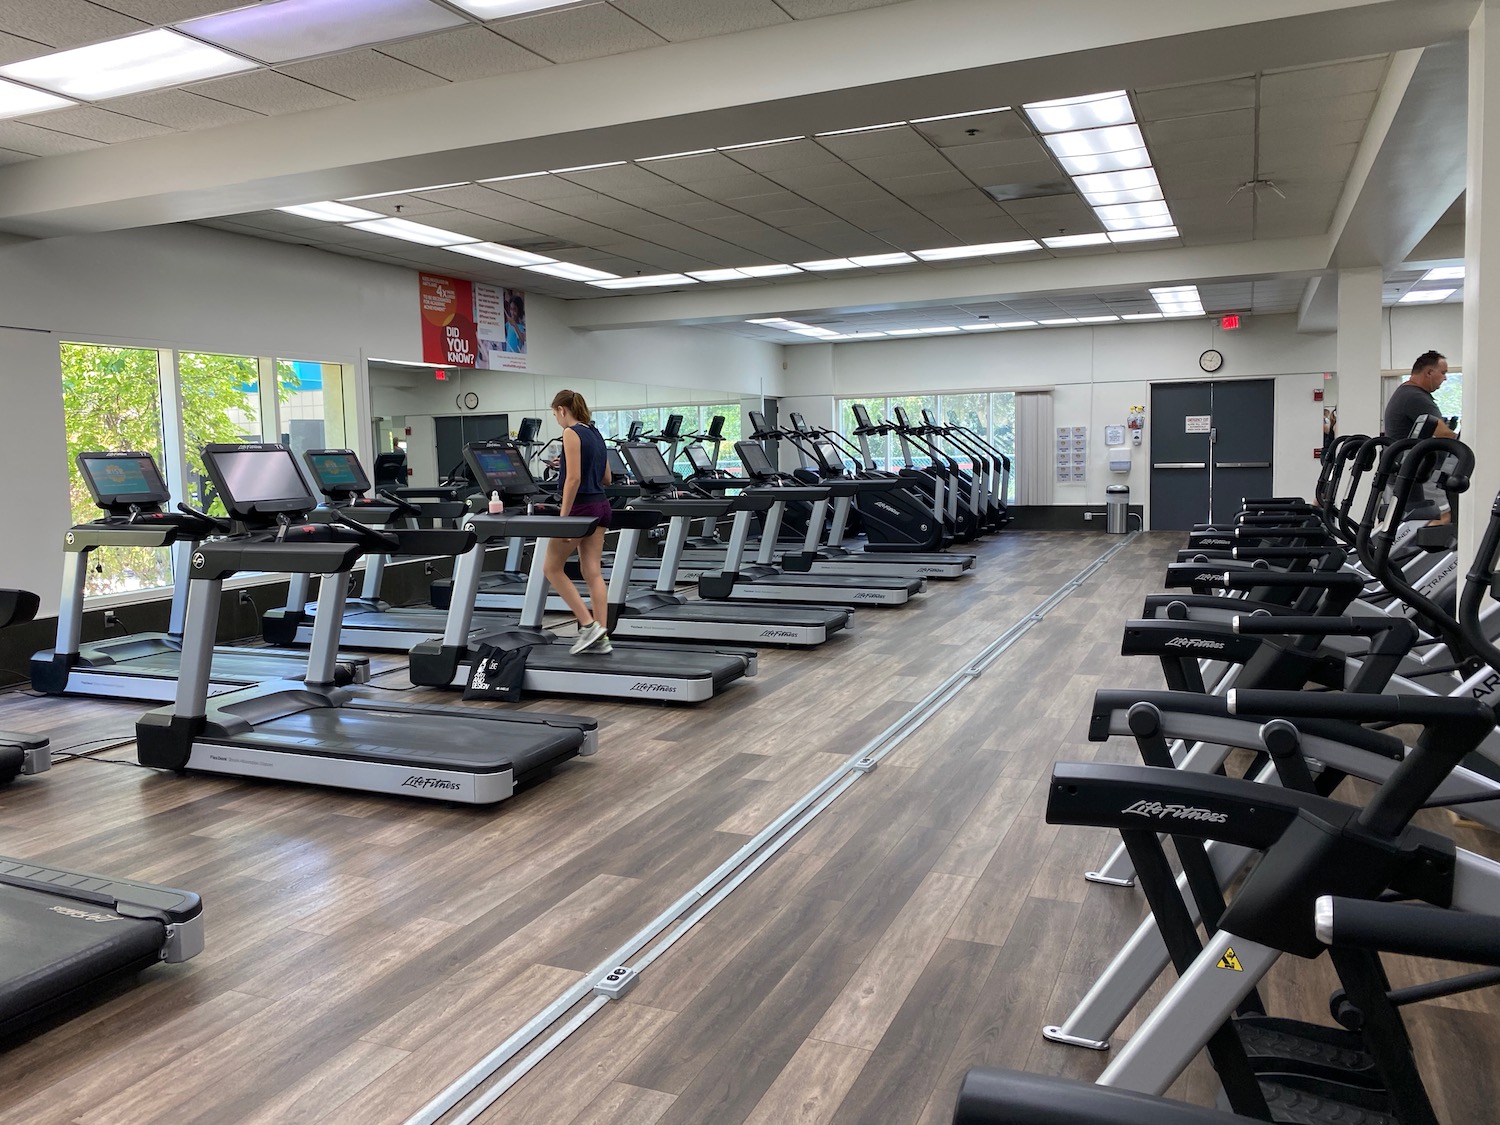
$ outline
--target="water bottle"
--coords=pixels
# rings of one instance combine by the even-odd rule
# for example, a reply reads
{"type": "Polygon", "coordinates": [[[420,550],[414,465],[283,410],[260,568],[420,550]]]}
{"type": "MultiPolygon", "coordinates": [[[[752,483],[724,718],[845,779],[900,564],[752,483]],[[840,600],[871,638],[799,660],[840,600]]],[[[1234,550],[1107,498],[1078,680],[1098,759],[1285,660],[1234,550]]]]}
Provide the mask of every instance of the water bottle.
{"type": "Polygon", "coordinates": [[[504,510],[504,505],[498,490],[491,492],[488,504],[488,513],[494,515],[502,514],[504,510]]]}

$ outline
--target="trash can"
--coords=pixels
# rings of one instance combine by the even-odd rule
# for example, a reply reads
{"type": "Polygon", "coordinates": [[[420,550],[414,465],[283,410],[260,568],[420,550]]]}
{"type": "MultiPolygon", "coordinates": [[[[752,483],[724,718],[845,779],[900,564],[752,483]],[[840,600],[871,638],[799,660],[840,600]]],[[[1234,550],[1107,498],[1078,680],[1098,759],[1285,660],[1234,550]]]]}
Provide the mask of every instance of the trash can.
{"type": "Polygon", "coordinates": [[[1111,485],[1106,488],[1106,534],[1126,534],[1128,530],[1128,517],[1130,488],[1126,485],[1111,485]]]}

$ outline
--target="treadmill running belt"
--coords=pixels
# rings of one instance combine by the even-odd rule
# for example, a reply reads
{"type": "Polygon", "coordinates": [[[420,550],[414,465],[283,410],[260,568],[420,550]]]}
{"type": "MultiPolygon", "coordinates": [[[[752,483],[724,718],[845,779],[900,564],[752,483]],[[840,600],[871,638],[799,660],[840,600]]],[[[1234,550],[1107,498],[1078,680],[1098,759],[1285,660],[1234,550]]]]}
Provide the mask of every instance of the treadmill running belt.
{"type": "Polygon", "coordinates": [[[158,961],[167,930],[161,920],[126,918],[108,907],[0,883],[0,973],[0,1035],[16,1029],[86,995],[94,985],[115,974],[142,969],[158,961]]]}
{"type": "Polygon", "coordinates": [[[561,639],[552,644],[535,646],[527,654],[526,669],[586,674],[595,673],[615,675],[647,675],[695,679],[711,678],[716,688],[741,677],[745,670],[745,661],[741,657],[705,651],[696,651],[670,646],[652,648],[621,642],[609,653],[586,652],[576,655],[570,653],[571,640],[561,639]]]}

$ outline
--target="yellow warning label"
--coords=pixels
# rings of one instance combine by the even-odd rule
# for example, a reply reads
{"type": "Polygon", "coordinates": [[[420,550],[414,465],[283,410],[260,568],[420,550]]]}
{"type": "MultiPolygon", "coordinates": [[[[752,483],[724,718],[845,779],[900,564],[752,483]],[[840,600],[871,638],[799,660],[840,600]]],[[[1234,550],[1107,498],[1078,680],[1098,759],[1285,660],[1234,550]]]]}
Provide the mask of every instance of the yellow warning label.
{"type": "Polygon", "coordinates": [[[1231,971],[1242,972],[1243,968],[1235,952],[1232,948],[1226,948],[1225,952],[1217,963],[1216,967],[1220,969],[1233,970],[1231,971]]]}

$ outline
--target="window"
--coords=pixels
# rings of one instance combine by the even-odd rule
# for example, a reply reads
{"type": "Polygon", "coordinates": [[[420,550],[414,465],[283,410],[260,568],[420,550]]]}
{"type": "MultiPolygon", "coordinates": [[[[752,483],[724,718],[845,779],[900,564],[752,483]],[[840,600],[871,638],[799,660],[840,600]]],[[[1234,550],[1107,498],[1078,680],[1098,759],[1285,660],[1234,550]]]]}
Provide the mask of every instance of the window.
{"type": "Polygon", "coordinates": [[[257,442],[262,440],[259,365],[255,358],[201,353],[180,353],[178,362],[187,471],[188,503],[216,515],[225,515],[225,510],[204,473],[201,452],[204,445],[215,443],[257,442]]]}
{"type": "MultiPolygon", "coordinates": [[[[902,408],[913,427],[923,425],[923,410],[929,411],[939,424],[956,426],[970,431],[1014,461],[1015,455],[1015,396],[1013,392],[982,391],[939,395],[907,395],[884,397],[842,399],[837,401],[837,418],[845,433],[852,435],[856,422],[853,407],[862,405],[875,423],[896,421],[896,407],[902,408]]],[[[890,434],[867,437],[870,456],[880,470],[899,469],[907,464],[900,436],[890,434]]],[[[973,456],[956,441],[941,441],[937,444],[967,471],[973,469],[973,456]]],[[[919,438],[908,442],[911,466],[918,467],[929,465],[932,459],[919,438]]],[[[1008,505],[1014,501],[1015,477],[1013,470],[1005,500],[1008,505]]]]}
{"type": "MultiPolygon", "coordinates": [[[[153,349],[120,348],[86,344],[62,343],[61,348],[64,411],[72,520],[75,524],[90,521],[101,516],[81,478],[74,458],[79,452],[128,450],[150,453],[163,464],[163,430],[159,352],[153,349]]],[[[96,548],[92,553],[84,593],[89,596],[165,587],[173,583],[169,548],[96,548]]]]}
{"type": "MultiPolygon", "coordinates": [[[[345,443],[342,425],[330,425],[324,402],[340,403],[342,399],[341,365],[279,360],[276,364],[280,421],[278,440],[292,449],[300,461],[306,450],[343,447],[345,443]]],[[[341,415],[337,410],[333,421],[337,422],[341,415]]]]}
{"type": "MultiPolygon", "coordinates": [[[[733,470],[742,467],[733,445],[743,437],[740,404],[735,403],[719,405],[672,405],[593,411],[593,423],[607,440],[622,441],[627,437],[631,421],[642,421],[645,435],[657,433],[671,414],[683,415],[681,432],[683,436],[706,433],[715,415],[722,415],[724,420],[718,467],[733,470]]],[[[706,443],[711,451],[713,443],[706,443]]]]}

